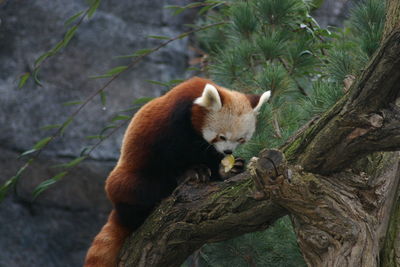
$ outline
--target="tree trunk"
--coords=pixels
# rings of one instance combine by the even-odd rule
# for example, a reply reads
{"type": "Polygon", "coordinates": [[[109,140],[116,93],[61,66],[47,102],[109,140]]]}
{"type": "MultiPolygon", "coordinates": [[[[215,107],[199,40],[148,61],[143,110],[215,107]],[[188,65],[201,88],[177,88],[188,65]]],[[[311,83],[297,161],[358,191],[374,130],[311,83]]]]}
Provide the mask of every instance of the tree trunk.
{"type": "Polygon", "coordinates": [[[391,208],[397,194],[400,175],[399,164],[399,153],[379,153],[364,161],[370,166],[363,166],[362,172],[354,168],[329,176],[323,176],[308,174],[308,178],[300,177],[298,184],[293,183],[283,190],[277,202],[290,210],[295,231],[297,235],[300,248],[309,266],[359,266],[365,267],[379,266],[380,261],[379,254],[382,247],[389,219],[391,208]],[[289,196],[292,202],[302,203],[296,206],[286,203],[289,196]],[[293,198],[296,192],[298,196],[293,198]],[[303,186],[303,190],[298,189],[303,186]]]}
{"type": "Polygon", "coordinates": [[[283,215],[291,214],[301,250],[309,266],[363,266],[379,266],[380,262],[399,262],[399,227],[396,223],[399,218],[398,192],[400,173],[399,167],[400,157],[398,152],[378,152],[400,150],[400,26],[398,22],[400,1],[389,0],[388,4],[390,17],[385,26],[385,39],[365,70],[342,99],[319,119],[312,121],[285,144],[280,150],[266,150],[251,161],[246,172],[221,183],[203,184],[182,183],[153,213],[125,244],[119,266],[178,266],[192,253],[204,244],[229,239],[248,232],[263,230],[283,215]],[[384,240],[387,232],[395,237],[384,240]],[[380,251],[385,247],[384,252],[380,260],[380,251]]]}
{"type": "Polygon", "coordinates": [[[386,233],[386,239],[383,251],[382,253],[381,266],[388,267],[393,267],[400,266],[400,197],[398,190],[397,194],[391,215],[389,227],[386,233]]]}

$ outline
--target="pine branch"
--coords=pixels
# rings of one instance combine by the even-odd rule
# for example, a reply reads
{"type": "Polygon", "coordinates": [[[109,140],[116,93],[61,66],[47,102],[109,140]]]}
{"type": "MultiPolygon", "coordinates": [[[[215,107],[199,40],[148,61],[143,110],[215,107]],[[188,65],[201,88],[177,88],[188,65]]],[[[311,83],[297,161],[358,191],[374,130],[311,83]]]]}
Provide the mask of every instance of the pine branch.
{"type": "Polygon", "coordinates": [[[287,72],[288,72],[289,76],[291,76],[292,79],[295,83],[297,87],[301,93],[302,95],[307,96],[307,94],[303,87],[299,84],[297,80],[293,77],[292,72],[292,71],[289,67],[281,57],[278,57],[279,60],[287,72]]]}

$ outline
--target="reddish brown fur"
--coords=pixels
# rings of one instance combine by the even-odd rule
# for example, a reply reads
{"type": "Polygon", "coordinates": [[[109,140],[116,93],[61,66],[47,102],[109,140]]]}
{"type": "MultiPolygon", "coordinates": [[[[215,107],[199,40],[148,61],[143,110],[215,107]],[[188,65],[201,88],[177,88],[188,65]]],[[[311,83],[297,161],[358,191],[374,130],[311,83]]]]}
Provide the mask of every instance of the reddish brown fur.
{"type": "MultiPolygon", "coordinates": [[[[119,201],[130,202],[132,189],[137,182],[131,174],[141,169],[146,163],[149,144],[151,144],[156,136],[162,134],[165,125],[159,122],[167,123],[167,119],[171,112],[173,112],[176,104],[179,100],[185,99],[189,99],[193,100],[200,96],[205,85],[213,82],[201,78],[195,77],[185,82],[180,84],[163,96],[155,99],[144,106],[136,113],[128,127],[123,140],[120,159],[117,165],[108,178],[106,184],[106,190],[109,198],[114,203],[119,201]]],[[[193,113],[192,122],[196,130],[200,130],[204,121],[205,110],[201,107],[196,105],[192,107],[193,113]]]]}
{"type": "MultiPolygon", "coordinates": [[[[136,200],[136,196],[132,193],[140,182],[134,174],[146,167],[148,155],[148,148],[157,136],[163,133],[163,129],[168,122],[168,118],[175,109],[177,104],[182,100],[189,99],[192,101],[201,95],[204,88],[207,83],[215,84],[210,81],[205,79],[195,77],[177,86],[166,94],[150,102],[143,107],[136,113],[126,131],[121,150],[121,155],[116,167],[110,174],[106,182],[106,191],[109,199],[114,203],[127,203],[134,204],[136,200]]],[[[114,210],[110,216],[108,221],[94,240],[92,245],[89,250],[86,258],[85,267],[100,266],[115,266],[117,257],[124,240],[131,231],[119,224],[114,210]]],[[[205,111],[201,106],[193,105],[193,110],[192,125],[199,132],[204,122],[205,111]]]]}
{"type": "Polygon", "coordinates": [[[85,262],[85,267],[106,267],[117,266],[117,258],[119,251],[122,246],[125,239],[130,232],[130,230],[119,224],[116,217],[115,211],[112,211],[109,217],[107,223],[103,227],[100,232],[95,238],[91,246],[88,251],[85,262]]]}
{"type": "MultiPolygon", "coordinates": [[[[207,83],[213,84],[217,89],[220,95],[223,105],[227,105],[231,102],[230,97],[230,92],[208,80],[195,77],[177,86],[163,96],[153,100],[144,106],[136,113],[128,127],[125,134],[121,150],[121,156],[116,166],[107,179],[105,188],[107,193],[108,198],[112,201],[115,207],[119,203],[123,203],[133,205],[140,201],[139,198],[143,196],[137,194],[141,193],[136,189],[142,187],[146,182],[141,180],[143,176],[143,172],[148,168],[150,151],[149,150],[160,135],[163,135],[171,117],[180,105],[185,101],[191,103],[202,94],[204,88],[207,83]]],[[[112,211],[106,224],[95,238],[89,250],[86,258],[85,267],[109,267],[116,266],[117,257],[124,240],[132,230],[122,225],[119,220],[116,210],[112,211]]],[[[194,129],[200,135],[204,122],[207,111],[198,105],[191,106],[191,124],[194,129]]],[[[161,179],[160,183],[164,183],[161,179]]]]}

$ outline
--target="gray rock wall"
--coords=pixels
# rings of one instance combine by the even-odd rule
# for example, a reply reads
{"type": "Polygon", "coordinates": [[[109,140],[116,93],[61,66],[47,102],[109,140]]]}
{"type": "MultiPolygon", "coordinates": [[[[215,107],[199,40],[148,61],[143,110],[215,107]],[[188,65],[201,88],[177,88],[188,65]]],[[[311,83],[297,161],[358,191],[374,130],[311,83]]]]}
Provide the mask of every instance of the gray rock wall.
{"type": "Polygon", "coordinates": [[[351,7],[356,3],[361,0],[324,0],[324,1],[320,8],[313,12],[313,17],[317,20],[321,27],[326,28],[327,26],[342,27],[344,20],[348,18],[351,7]]]}
{"type": "MultiPolygon", "coordinates": [[[[17,159],[19,152],[29,149],[37,141],[52,133],[39,129],[44,125],[62,123],[77,107],[61,105],[66,101],[83,100],[103,84],[105,80],[90,80],[88,76],[101,74],[113,67],[129,63],[129,59],[112,59],[118,55],[132,54],[137,49],[153,47],[161,41],[145,38],[149,35],[159,35],[174,36],[184,31],[183,24],[191,21],[185,16],[174,17],[162,7],[169,4],[184,4],[184,1],[160,0],[111,1],[103,0],[100,8],[92,20],[84,22],[67,48],[43,64],[40,74],[43,86],[37,86],[30,80],[23,89],[16,90],[19,74],[31,70],[35,59],[55,45],[62,37],[66,29],[63,24],[67,18],[86,7],[83,0],[62,1],[58,0],[10,0],[0,2],[0,184],[13,175],[24,162],[17,159]]],[[[42,181],[55,175],[59,171],[49,166],[70,160],[79,154],[83,147],[95,142],[84,137],[98,134],[114,115],[128,107],[135,98],[160,95],[165,88],[145,82],[148,80],[167,81],[184,77],[187,64],[187,40],[179,40],[143,61],[132,71],[123,75],[107,89],[107,103],[104,111],[99,96],[81,112],[67,130],[64,136],[46,149],[39,160],[25,173],[17,187],[17,194],[11,194],[0,206],[0,266],[14,267],[35,266],[81,266],[86,251],[93,237],[104,223],[111,207],[104,195],[104,181],[119,155],[119,149],[124,129],[119,131],[91,154],[93,159],[86,161],[32,203],[32,190],[42,181]]]]}
{"type": "MultiPolygon", "coordinates": [[[[163,0],[121,1],[103,1],[100,9],[93,19],[83,24],[70,44],[63,52],[45,63],[40,73],[43,83],[42,88],[31,82],[23,90],[13,90],[16,86],[16,76],[32,68],[32,62],[60,40],[65,29],[63,23],[69,16],[85,8],[84,1],[64,1],[46,0],[34,1],[24,0],[22,1],[9,1],[2,9],[0,33],[1,38],[0,91],[0,122],[1,128],[0,141],[5,147],[21,150],[27,149],[47,133],[40,130],[40,126],[63,122],[76,107],[64,107],[60,103],[73,100],[83,100],[103,84],[105,80],[90,80],[89,76],[101,74],[113,67],[130,63],[128,59],[112,59],[116,56],[130,54],[138,49],[154,47],[159,41],[145,38],[149,35],[160,35],[173,36],[182,31],[182,22],[177,18],[169,16],[166,10],[162,8],[168,2],[163,0]]],[[[182,78],[186,64],[186,40],[179,40],[139,65],[132,71],[115,81],[107,90],[108,100],[105,111],[102,108],[99,97],[85,108],[73,123],[73,130],[66,131],[64,138],[55,145],[46,150],[48,154],[60,156],[75,156],[88,142],[83,137],[96,134],[106,125],[108,120],[119,111],[129,106],[133,99],[139,97],[160,95],[162,87],[147,83],[146,80],[154,80],[167,81],[171,79],[182,78]]],[[[104,143],[101,149],[95,151],[92,157],[100,159],[113,159],[117,157],[122,131],[104,143]]]]}

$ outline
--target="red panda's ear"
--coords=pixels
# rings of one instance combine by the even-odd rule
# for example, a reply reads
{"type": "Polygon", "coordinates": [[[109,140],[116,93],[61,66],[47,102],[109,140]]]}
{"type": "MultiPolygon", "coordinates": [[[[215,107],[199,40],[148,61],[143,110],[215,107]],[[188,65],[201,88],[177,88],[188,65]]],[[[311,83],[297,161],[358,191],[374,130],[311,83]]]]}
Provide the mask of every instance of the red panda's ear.
{"type": "Polygon", "coordinates": [[[209,110],[216,111],[220,110],[222,107],[221,99],[216,87],[210,84],[206,84],[206,85],[200,98],[195,99],[194,104],[197,104],[209,110]]]}
{"type": "Polygon", "coordinates": [[[246,95],[246,96],[248,99],[254,112],[258,113],[264,103],[268,101],[271,95],[271,93],[272,92],[268,91],[266,92],[265,92],[261,95],[246,95]]]}

